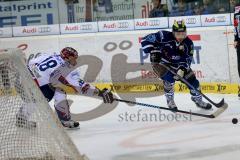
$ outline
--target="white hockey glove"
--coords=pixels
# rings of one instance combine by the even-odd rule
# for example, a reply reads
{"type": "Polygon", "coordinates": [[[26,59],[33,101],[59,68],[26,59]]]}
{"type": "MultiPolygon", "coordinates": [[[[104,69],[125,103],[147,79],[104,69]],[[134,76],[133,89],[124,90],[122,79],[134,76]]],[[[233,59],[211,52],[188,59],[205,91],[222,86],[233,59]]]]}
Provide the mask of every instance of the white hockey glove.
{"type": "Polygon", "coordinates": [[[183,78],[185,74],[185,70],[184,69],[181,69],[181,68],[177,70],[177,72],[176,73],[177,75],[176,75],[173,77],[177,81],[181,79],[178,77],[179,76],[183,78]],[[177,76],[177,75],[179,75],[177,76]]]}
{"type": "Polygon", "coordinates": [[[102,97],[105,104],[106,103],[113,103],[114,100],[112,92],[106,88],[102,89],[104,90],[99,90],[99,92],[98,96],[102,97]]]}

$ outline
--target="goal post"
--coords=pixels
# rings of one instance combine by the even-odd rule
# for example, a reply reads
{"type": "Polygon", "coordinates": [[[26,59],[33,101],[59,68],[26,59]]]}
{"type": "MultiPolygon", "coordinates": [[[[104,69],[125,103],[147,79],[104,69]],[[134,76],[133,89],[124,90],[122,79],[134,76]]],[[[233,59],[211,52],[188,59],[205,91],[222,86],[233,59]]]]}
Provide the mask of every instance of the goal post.
{"type": "Polygon", "coordinates": [[[30,74],[26,66],[23,52],[18,49],[7,49],[5,50],[0,50],[0,159],[3,160],[81,160],[88,159],[83,155],[81,155],[76,147],[65,132],[56,116],[50,107],[48,103],[37,86],[32,79],[30,74]],[[21,109],[31,110],[28,120],[35,123],[36,127],[27,127],[16,125],[18,120],[17,115],[21,109]]]}

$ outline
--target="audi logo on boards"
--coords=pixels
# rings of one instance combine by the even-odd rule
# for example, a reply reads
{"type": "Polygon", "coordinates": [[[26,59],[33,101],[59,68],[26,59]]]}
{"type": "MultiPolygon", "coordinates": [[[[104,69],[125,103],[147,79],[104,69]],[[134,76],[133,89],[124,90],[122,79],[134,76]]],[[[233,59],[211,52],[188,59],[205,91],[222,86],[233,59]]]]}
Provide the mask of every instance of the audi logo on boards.
{"type": "Polygon", "coordinates": [[[39,33],[46,33],[51,32],[51,28],[49,27],[39,27],[38,30],[39,33]]]}
{"type": "Polygon", "coordinates": [[[158,20],[150,20],[149,22],[149,26],[159,26],[160,25],[160,21],[158,20]]]}
{"type": "Polygon", "coordinates": [[[92,28],[93,28],[91,24],[83,24],[85,25],[80,25],[80,30],[92,30],[92,28]]]}
{"type": "Polygon", "coordinates": [[[0,36],[3,35],[3,30],[0,30],[0,36]]]}
{"type": "Polygon", "coordinates": [[[118,28],[124,28],[122,29],[127,28],[129,27],[129,23],[127,22],[119,22],[117,23],[118,25],[117,24],[118,28]]]}
{"type": "Polygon", "coordinates": [[[224,16],[217,16],[216,19],[217,22],[226,22],[226,17],[224,16]]]}
{"type": "Polygon", "coordinates": [[[186,24],[196,24],[197,21],[196,18],[187,18],[186,20],[186,24]]]}

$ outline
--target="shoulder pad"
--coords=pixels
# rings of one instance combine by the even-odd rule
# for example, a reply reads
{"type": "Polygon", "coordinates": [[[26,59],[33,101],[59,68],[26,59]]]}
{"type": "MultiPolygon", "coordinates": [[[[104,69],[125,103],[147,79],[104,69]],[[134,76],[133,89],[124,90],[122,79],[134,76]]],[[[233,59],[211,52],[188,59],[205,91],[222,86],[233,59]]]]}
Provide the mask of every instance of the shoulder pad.
{"type": "Polygon", "coordinates": [[[155,42],[156,40],[156,35],[155,34],[151,34],[147,36],[146,39],[147,41],[151,42],[155,42]]]}

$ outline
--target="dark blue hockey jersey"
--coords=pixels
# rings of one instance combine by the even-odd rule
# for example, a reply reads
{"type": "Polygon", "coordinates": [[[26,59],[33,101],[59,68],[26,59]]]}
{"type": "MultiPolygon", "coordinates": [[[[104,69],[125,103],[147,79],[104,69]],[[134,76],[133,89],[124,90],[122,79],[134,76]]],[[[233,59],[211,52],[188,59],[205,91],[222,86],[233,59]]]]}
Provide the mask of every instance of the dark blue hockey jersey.
{"type": "Polygon", "coordinates": [[[180,68],[178,67],[182,66],[185,68],[189,68],[191,64],[193,56],[193,44],[192,40],[188,37],[187,37],[180,43],[176,40],[172,32],[166,31],[158,31],[160,32],[150,34],[144,37],[143,38],[141,42],[142,48],[145,54],[150,54],[156,52],[161,55],[162,60],[161,58],[162,63],[170,63],[173,67],[180,68]]]}

